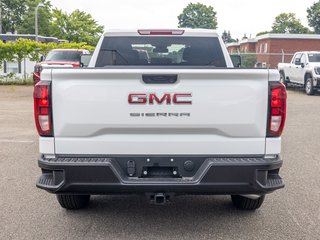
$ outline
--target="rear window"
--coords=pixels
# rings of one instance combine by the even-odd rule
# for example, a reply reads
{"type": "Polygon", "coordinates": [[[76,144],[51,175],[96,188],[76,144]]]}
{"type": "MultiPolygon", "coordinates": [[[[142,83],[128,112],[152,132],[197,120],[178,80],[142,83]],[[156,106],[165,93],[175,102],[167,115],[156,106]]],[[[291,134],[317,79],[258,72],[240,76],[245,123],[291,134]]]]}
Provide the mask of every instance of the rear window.
{"type": "Polygon", "coordinates": [[[156,37],[106,37],[104,40],[97,60],[96,67],[104,67],[117,65],[144,66],[201,66],[226,67],[226,63],[224,57],[218,38],[214,37],[156,37]]]}
{"type": "Polygon", "coordinates": [[[45,60],[48,61],[63,61],[78,62],[80,61],[81,53],[82,52],[72,51],[74,52],[55,51],[51,51],[53,52],[49,52],[45,60]]]}

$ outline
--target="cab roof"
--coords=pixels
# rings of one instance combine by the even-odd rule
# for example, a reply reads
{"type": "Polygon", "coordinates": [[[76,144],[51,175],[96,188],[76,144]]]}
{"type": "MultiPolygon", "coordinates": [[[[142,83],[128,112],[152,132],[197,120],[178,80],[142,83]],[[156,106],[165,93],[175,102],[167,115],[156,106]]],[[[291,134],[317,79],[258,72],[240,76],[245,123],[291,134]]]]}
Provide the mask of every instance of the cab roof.
{"type": "Polygon", "coordinates": [[[219,36],[215,30],[203,29],[185,29],[181,28],[173,29],[168,28],[166,29],[113,29],[107,30],[104,34],[104,36],[192,36],[199,37],[204,36],[217,37],[219,36]]]}

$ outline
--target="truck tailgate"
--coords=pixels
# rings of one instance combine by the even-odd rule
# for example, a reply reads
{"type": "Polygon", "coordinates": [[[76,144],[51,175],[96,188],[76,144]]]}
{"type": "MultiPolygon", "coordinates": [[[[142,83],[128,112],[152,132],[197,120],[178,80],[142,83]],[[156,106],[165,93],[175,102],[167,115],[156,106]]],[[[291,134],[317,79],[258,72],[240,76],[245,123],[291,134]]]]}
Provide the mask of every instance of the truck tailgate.
{"type": "Polygon", "coordinates": [[[255,70],[237,69],[53,69],[52,74],[52,97],[55,150],[56,154],[101,154],[105,155],[134,154],[138,155],[153,154],[206,154],[210,155],[251,154],[265,154],[266,131],[268,106],[268,87],[269,71],[260,69],[255,70]],[[129,104],[128,99],[129,94],[151,94],[161,97],[165,94],[192,94],[192,104],[168,104],[167,102],[151,104],[129,104]],[[142,75],[157,75],[174,74],[179,78],[175,84],[147,84],[142,81],[142,75]]]}

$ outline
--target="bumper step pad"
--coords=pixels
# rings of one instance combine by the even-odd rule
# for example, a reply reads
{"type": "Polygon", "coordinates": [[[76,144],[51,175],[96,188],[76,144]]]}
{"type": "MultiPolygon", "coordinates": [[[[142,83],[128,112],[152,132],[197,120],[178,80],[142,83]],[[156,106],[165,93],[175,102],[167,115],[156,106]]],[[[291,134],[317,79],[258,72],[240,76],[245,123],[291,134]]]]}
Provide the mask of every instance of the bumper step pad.
{"type": "Polygon", "coordinates": [[[268,188],[272,189],[273,188],[279,188],[284,187],[284,184],[282,179],[279,175],[275,175],[271,177],[270,176],[267,180],[267,183],[265,187],[268,188]]]}
{"type": "Polygon", "coordinates": [[[48,174],[42,174],[38,180],[38,185],[46,186],[48,187],[53,186],[53,187],[55,186],[53,176],[54,175],[50,173],[48,174]]]}

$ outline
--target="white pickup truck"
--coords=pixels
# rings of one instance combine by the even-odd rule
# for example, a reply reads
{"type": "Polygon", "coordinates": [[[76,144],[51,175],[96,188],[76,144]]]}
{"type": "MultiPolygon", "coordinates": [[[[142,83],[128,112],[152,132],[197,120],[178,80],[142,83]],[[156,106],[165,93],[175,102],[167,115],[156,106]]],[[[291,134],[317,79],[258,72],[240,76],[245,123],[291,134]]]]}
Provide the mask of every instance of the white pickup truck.
{"type": "Polygon", "coordinates": [[[280,73],[281,78],[281,82],[286,85],[291,84],[303,86],[307,95],[313,95],[320,87],[320,52],[297,52],[293,57],[290,63],[278,63],[278,69],[280,73]]]}
{"type": "Polygon", "coordinates": [[[43,172],[37,182],[37,187],[56,194],[60,205],[67,209],[78,209],[86,206],[89,202],[90,196],[99,194],[140,193],[146,194],[152,203],[163,204],[176,194],[204,194],[231,195],[234,205],[241,209],[253,210],[259,208],[264,200],[265,195],[285,186],[278,172],[283,163],[280,157],[281,145],[281,135],[284,127],[286,115],[286,90],[284,85],[279,82],[279,74],[276,70],[260,69],[240,69],[234,68],[224,44],[218,34],[209,30],[150,30],[108,31],[101,38],[93,55],[89,68],[77,69],[47,69],[43,71],[40,82],[35,86],[34,93],[35,121],[40,137],[40,153],[39,166],[43,172]],[[146,50],[149,54],[138,54],[146,50]]]}

